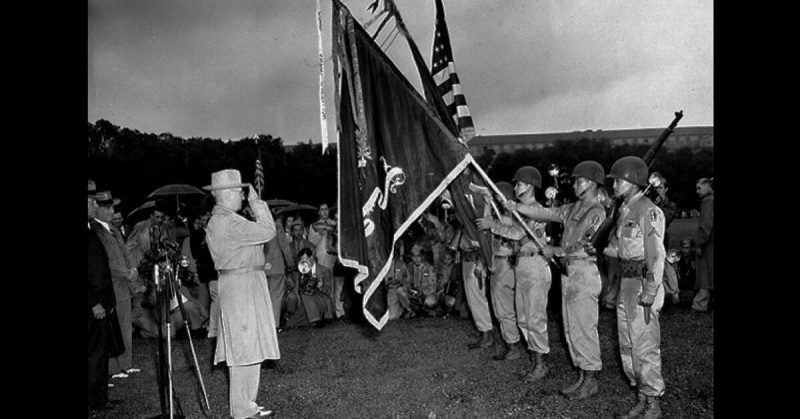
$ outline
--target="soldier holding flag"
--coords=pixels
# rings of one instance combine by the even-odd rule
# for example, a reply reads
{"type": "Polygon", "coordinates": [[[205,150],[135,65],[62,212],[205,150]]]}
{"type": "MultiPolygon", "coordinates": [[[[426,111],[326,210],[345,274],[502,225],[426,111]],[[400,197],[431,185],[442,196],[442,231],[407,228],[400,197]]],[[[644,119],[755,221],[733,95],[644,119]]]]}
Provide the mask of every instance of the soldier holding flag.
{"type": "MultiPolygon", "coordinates": [[[[532,354],[533,369],[524,373],[523,378],[525,382],[536,382],[547,376],[549,369],[545,361],[545,356],[550,350],[549,345],[547,307],[548,294],[552,281],[549,265],[547,260],[536,243],[526,235],[526,231],[519,224],[505,225],[490,218],[482,218],[475,221],[480,229],[490,229],[493,234],[519,241],[520,246],[517,255],[515,268],[516,284],[515,296],[517,315],[517,322],[525,337],[532,354]]],[[[524,204],[541,207],[534,197],[535,187],[541,188],[542,178],[539,170],[531,166],[524,166],[517,170],[514,177],[514,191],[518,200],[524,204]]],[[[546,224],[530,219],[525,221],[537,238],[544,242],[546,224]]]]}
{"type": "Polygon", "coordinates": [[[574,168],[572,175],[575,179],[573,186],[578,202],[551,208],[546,208],[539,206],[507,204],[521,213],[538,221],[556,222],[565,224],[559,247],[546,246],[545,253],[549,256],[555,255],[565,258],[566,273],[562,278],[562,315],[567,343],[573,363],[579,368],[579,374],[576,381],[561,390],[561,393],[571,399],[581,400],[597,394],[599,390],[595,375],[602,367],[598,329],[598,302],[602,286],[596,257],[588,255],[584,250],[583,245],[594,233],[605,217],[605,212],[598,195],[598,186],[604,183],[605,175],[603,167],[595,161],[583,161],[574,168]]]}

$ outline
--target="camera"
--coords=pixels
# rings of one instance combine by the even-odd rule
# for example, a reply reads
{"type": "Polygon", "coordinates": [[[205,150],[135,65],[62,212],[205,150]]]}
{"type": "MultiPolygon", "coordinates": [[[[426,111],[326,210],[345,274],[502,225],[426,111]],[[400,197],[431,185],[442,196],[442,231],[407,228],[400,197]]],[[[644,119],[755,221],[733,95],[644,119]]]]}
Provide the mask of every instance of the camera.
{"type": "Polygon", "coordinates": [[[313,295],[317,289],[318,282],[316,277],[313,276],[309,273],[301,274],[300,281],[300,288],[303,293],[307,295],[313,295]]]}
{"type": "Polygon", "coordinates": [[[194,275],[189,271],[189,267],[190,263],[187,256],[181,256],[178,261],[177,272],[177,277],[181,285],[191,287],[197,285],[194,275]]]}

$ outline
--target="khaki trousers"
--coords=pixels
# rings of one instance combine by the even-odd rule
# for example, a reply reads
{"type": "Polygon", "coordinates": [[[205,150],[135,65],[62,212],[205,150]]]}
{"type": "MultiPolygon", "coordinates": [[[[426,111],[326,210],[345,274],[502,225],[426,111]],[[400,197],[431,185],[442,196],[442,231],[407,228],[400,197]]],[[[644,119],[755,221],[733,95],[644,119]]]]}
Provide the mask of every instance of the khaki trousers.
{"type": "Polygon", "coordinates": [[[495,315],[499,322],[501,335],[504,342],[508,344],[512,344],[517,343],[520,339],[519,331],[517,324],[515,309],[515,274],[507,259],[507,258],[494,258],[494,270],[490,284],[490,288],[493,307],[495,315]]]}
{"type": "Polygon", "coordinates": [[[515,269],[516,279],[516,292],[515,296],[517,311],[517,323],[525,338],[529,349],[535,352],[546,354],[550,352],[549,343],[549,337],[547,327],[548,320],[547,311],[548,294],[552,281],[551,272],[547,261],[541,255],[518,257],[515,269]]]}
{"type": "Polygon", "coordinates": [[[486,284],[484,283],[482,288],[479,288],[479,280],[475,275],[474,270],[476,263],[463,261],[462,266],[462,271],[465,287],[465,292],[467,299],[467,303],[478,331],[483,332],[492,331],[491,315],[489,310],[488,301],[485,290],[486,284]]]}
{"type": "Polygon", "coordinates": [[[622,277],[620,284],[619,302],[617,306],[618,331],[620,352],[623,369],[631,385],[638,386],[639,392],[649,396],[657,397],[663,395],[665,387],[661,372],[659,310],[663,306],[664,296],[664,286],[659,287],[653,305],[646,310],[650,310],[650,323],[646,324],[644,318],[644,312],[646,308],[638,304],[639,296],[642,291],[642,278],[622,277]]]}
{"type": "Polygon", "coordinates": [[[599,371],[602,367],[598,330],[599,307],[598,303],[602,285],[600,275],[595,262],[584,260],[575,260],[567,264],[567,275],[562,277],[562,315],[566,339],[573,364],[583,370],[599,371]]]}

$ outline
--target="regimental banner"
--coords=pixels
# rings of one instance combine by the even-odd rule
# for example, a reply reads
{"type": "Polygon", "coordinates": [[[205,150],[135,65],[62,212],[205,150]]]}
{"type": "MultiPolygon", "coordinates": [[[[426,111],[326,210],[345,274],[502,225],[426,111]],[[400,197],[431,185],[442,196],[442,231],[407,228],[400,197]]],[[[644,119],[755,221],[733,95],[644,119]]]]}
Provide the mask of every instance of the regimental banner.
{"type": "Polygon", "coordinates": [[[379,330],[388,322],[388,315],[384,279],[390,267],[395,243],[424,211],[473,160],[468,151],[446,127],[427,103],[342,4],[334,0],[332,30],[335,84],[337,101],[339,185],[338,224],[339,231],[338,250],[343,265],[359,270],[355,282],[356,290],[363,294],[362,307],[366,319],[379,330]]]}

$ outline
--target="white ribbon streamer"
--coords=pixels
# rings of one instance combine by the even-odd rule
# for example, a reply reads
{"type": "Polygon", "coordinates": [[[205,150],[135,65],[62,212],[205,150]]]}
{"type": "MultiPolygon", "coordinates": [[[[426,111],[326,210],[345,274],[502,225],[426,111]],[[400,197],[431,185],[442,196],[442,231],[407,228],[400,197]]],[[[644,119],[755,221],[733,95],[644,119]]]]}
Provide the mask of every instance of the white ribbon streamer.
{"type": "Polygon", "coordinates": [[[320,70],[319,75],[319,86],[320,108],[321,139],[322,141],[322,153],[325,154],[328,144],[327,116],[324,97],[324,57],[322,31],[322,16],[320,0],[317,0],[317,18],[318,40],[318,44],[319,66],[320,70]]]}

